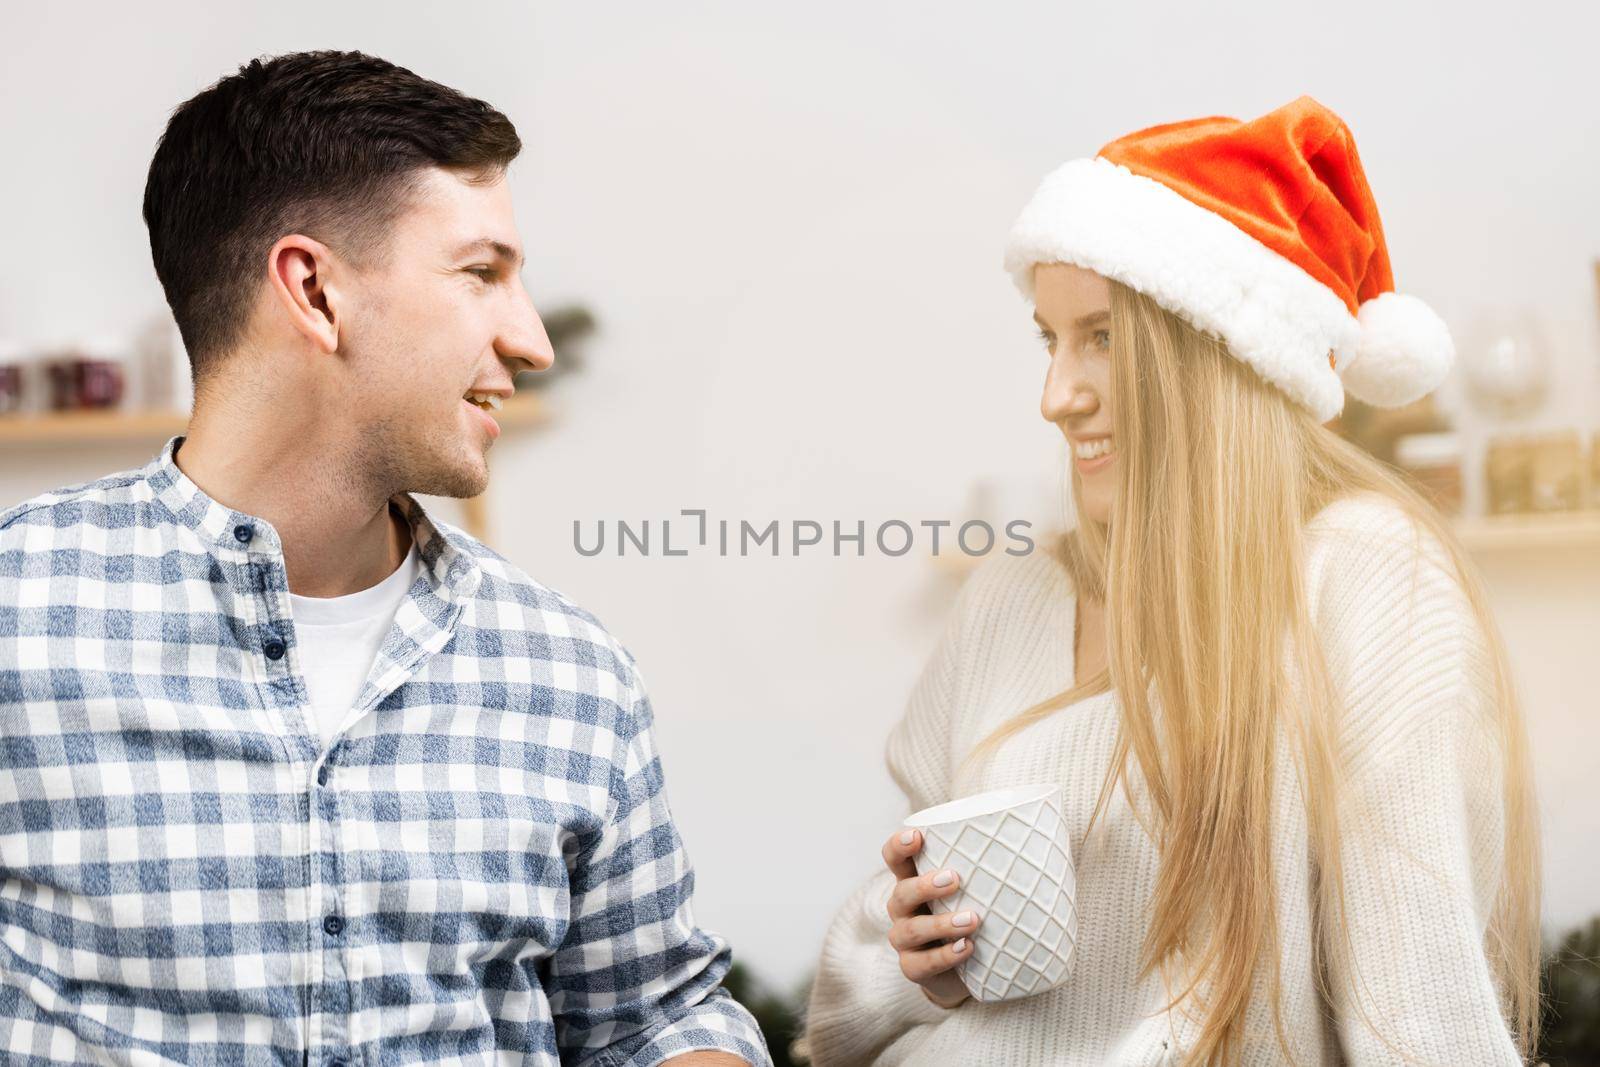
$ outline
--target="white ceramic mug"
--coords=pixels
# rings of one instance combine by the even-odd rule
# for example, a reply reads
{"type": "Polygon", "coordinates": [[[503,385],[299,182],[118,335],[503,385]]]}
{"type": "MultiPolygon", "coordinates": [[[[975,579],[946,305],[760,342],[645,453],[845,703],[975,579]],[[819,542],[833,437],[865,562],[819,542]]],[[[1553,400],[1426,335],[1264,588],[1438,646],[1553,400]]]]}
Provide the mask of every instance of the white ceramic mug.
{"type": "Polygon", "coordinates": [[[983,918],[972,936],[972,954],[958,966],[958,973],[973,998],[984,1003],[1028,997],[1059,986],[1071,976],[1077,939],[1074,868],[1058,785],[1038,785],[994,791],[955,800],[913,813],[903,824],[923,833],[923,846],[914,859],[919,874],[950,868],[960,877],[957,893],[929,902],[934,913],[972,909],[983,918]]]}

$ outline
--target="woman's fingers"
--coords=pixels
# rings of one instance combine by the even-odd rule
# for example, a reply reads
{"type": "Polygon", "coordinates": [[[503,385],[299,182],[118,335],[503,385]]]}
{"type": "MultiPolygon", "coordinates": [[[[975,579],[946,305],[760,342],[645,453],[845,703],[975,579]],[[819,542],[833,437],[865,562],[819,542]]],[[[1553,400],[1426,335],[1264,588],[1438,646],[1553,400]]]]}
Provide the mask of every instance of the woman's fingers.
{"type": "Polygon", "coordinates": [[[882,849],[882,856],[886,865],[894,874],[898,880],[917,876],[913,858],[923,845],[919,830],[903,829],[891,835],[886,841],[882,849]]]}
{"type": "Polygon", "coordinates": [[[918,875],[914,858],[924,845],[920,831],[907,828],[892,834],[882,847],[882,857],[897,881],[886,905],[891,922],[888,941],[896,952],[904,977],[921,985],[930,1000],[941,1007],[955,1008],[969,996],[958,976],[949,971],[973,953],[972,933],[982,919],[972,910],[932,913],[927,902],[955,894],[960,886],[959,876],[949,868],[918,875]]]}
{"type": "Polygon", "coordinates": [[[960,881],[956,872],[950,869],[942,869],[921,875],[899,879],[886,904],[892,922],[912,915],[928,901],[949,896],[958,890],[960,881]]]}
{"type": "Polygon", "coordinates": [[[889,939],[892,946],[902,952],[919,949],[934,941],[954,940],[972,933],[980,921],[980,917],[970,909],[954,913],[943,913],[911,916],[896,922],[890,928],[889,939]]]}
{"type": "Polygon", "coordinates": [[[906,978],[914,982],[923,983],[949,970],[969,956],[972,950],[972,941],[970,937],[961,937],[954,942],[918,951],[903,951],[899,953],[901,969],[906,978]]]}

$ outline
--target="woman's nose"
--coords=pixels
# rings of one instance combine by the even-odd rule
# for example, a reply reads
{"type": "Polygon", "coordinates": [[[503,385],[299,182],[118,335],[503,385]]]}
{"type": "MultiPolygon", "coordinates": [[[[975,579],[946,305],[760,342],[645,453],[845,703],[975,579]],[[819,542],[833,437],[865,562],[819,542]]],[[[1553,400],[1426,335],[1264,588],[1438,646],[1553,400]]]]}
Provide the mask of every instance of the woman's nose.
{"type": "Polygon", "coordinates": [[[1071,418],[1078,418],[1094,414],[1099,402],[1095,392],[1071,374],[1052,366],[1046,382],[1041,404],[1041,413],[1046,420],[1056,424],[1071,418]]]}

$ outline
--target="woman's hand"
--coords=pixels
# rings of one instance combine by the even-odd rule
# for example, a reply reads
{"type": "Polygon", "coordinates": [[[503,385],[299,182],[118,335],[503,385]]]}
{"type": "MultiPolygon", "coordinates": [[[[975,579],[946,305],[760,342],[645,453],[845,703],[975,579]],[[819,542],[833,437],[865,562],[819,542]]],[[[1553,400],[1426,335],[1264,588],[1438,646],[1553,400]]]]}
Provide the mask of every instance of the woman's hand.
{"type": "Polygon", "coordinates": [[[926,902],[948,896],[959,889],[959,879],[953,870],[933,871],[919,877],[913,858],[923,846],[921,831],[907,830],[892,834],[881,851],[885,862],[898,880],[886,906],[891,920],[889,941],[899,954],[900,967],[906,978],[922,986],[924,994],[939,1007],[955,1008],[969,996],[953,967],[972,954],[971,935],[981,920],[973,911],[933,914],[926,902]]]}

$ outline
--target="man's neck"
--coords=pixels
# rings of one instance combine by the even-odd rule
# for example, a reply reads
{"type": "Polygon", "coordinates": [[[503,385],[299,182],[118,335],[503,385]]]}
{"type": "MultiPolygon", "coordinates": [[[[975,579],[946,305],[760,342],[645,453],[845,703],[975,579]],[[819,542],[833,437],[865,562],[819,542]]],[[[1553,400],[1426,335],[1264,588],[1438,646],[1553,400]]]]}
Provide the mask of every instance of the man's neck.
{"type": "Polygon", "coordinates": [[[281,539],[290,590],[299,596],[336,597],[377,585],[403,563],[413,541],[409,523],[389,505],[389,493],[384,487],[363,485],[348,456],[322,442],[310,427],[292,425],[292,420],[268,426],[256,419],[245,423],[213,414],[202,416],[198,410],[175,457],[179,469],[215,501],[270,523],[281,539]]]}

